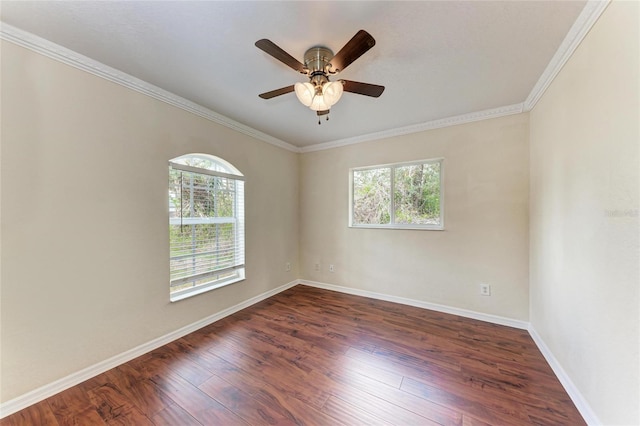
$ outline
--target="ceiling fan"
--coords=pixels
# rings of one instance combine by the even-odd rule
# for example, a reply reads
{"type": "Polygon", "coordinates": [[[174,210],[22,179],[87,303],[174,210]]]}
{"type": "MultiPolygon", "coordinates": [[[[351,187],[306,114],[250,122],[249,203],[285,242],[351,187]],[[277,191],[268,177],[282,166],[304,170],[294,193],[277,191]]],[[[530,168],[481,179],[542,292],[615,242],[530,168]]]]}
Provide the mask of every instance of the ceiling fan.
{"type": "Polygon", "coordinates": [[[260,94],[259,97],[263,99],[270,99],[288,93],[295,92],[300,102],[316,112],[318,117],[325,115],[327,120],[330,109],[340,98],[344,91],[378,98],[383,92],[386,87],[378,85],[347,80],[330,81],[328,77],[339,73],[370,49],[375,45],[375,39],[366,31],[360,29],[335,56],[329,48],[322,46],[315,46],[307,50],[304,56],[304,65],[267,38],[256,41],[255,46],[296,71],[307,76],[310,81],[304,83],[298,82],[292,85],[260,94]]]}

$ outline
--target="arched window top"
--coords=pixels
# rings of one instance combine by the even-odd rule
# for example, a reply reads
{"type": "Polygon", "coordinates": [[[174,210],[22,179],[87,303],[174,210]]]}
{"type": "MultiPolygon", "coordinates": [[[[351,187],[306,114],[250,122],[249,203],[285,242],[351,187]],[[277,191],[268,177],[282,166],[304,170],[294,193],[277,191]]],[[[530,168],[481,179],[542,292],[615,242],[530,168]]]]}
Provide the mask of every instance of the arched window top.
{"type": "Polygon", "coordinates": [[[170,268],[169,292],[171,301],[176,301],[240,281],[245,280],[244,225],[244,177],[241,172],[228,162],[212,155],[193,153],[174,158],[169,161],[169,183],[168,187],[169,205],[169,236],[170,268]]]}
{"type": "Polygon", "coordinates": [[[212,171],[222,173],[240,176],[244,176],[239,170],[230,163],[218,157],[208,154],[194,153],[192,154],[187,154],[170,160],[170,163],[178,164],[212,171]]]}

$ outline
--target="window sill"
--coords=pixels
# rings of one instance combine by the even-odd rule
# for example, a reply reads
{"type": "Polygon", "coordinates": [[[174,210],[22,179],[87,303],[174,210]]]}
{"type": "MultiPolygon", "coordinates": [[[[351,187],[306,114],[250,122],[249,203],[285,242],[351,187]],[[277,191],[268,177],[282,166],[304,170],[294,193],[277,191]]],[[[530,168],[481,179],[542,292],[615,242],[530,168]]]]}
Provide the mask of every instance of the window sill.
{"type": "Polygon", "coordinates": [[[408,230],[431,231],[445,231],[444,226],[440,225],[427,226],[403,225],[349,225],[349,228],[362,229],[379,229],[402,230],[408,230]]]}
{"type": "Polygon", "coordinates": [[[178,292],[175,294],[170,295],[170,302],[176,302],[204,293],[227,286],[235,283],[240,282],[245,280],[244,274],[241,274],[241,276],[232,277],[227,280],[214,282],[178,292]]]}

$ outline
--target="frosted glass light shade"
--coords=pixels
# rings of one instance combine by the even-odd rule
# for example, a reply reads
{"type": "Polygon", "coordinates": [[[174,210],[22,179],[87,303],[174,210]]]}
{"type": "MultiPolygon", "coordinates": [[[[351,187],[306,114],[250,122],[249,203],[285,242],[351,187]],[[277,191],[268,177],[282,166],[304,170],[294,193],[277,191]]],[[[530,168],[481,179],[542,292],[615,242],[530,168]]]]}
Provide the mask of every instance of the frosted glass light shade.
{"type": "Polygon", "coordinates": [[[313,84],[308,82],[304,83],[299,82],[295,83],[294,88],[298,100],[304,105],[315,111],[326,111],[339,100],[343,92],[343,84],[339,81],[334,82],[326,82],[322,87],[322,94],[316,94],[316,88],[313,84]]]}
{"type": "Polygon", "coordinates": [[[314,86],[308,82],[304,83],[296,82],[294,86],[295,92],[298,99],[302,104],[308,107],[311,107],[314,98],[315,92],[314,86]]]}
{"type": "Polygon", "coordinates": [[[323,85],[323,91],[324,103],[330,107],[336,103],[340,98],[343,92],[343,84],[339,80],[334,82],[328,82],[323,85]]]}
{"type": "Polygon", "coordinates": [[[324,111],[330,109],[330,106],[326,104],[324,97],[322,95],[318,95],[313,98],[312,104],[310,105],[310,109],[311,109],[315,111],[324,111]]]}

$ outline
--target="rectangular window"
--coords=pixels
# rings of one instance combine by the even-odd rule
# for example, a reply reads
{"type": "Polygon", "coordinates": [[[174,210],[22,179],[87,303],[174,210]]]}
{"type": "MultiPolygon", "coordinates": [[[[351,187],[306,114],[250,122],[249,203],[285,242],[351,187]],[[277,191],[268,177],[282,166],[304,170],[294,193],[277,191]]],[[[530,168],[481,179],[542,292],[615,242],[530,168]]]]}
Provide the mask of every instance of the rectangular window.
{"type": "Polygon", "coordinates": [[[244,279],[244,183],[242,177],[219,172],[191,167],[180,164],[170,163],[169,182],[169,224],[170,246],[170,299],[174,301],[244,279]]]}
{"type": "Polygon", "coordinates": [[[350,169],[350,210],[349,227],[356,227],[443,230],[443,158],[413,162],[350,169]]]}

